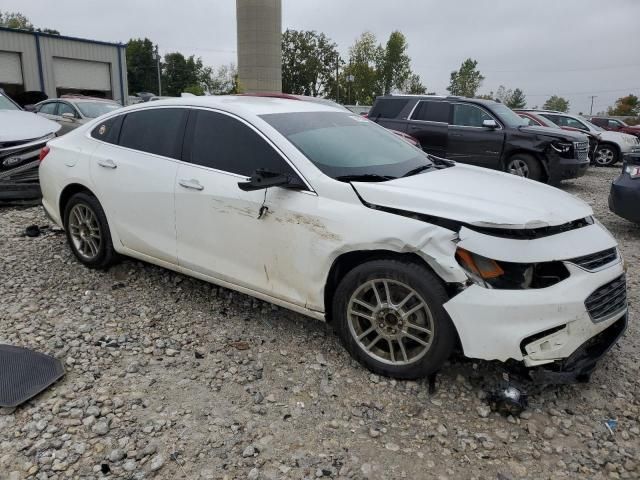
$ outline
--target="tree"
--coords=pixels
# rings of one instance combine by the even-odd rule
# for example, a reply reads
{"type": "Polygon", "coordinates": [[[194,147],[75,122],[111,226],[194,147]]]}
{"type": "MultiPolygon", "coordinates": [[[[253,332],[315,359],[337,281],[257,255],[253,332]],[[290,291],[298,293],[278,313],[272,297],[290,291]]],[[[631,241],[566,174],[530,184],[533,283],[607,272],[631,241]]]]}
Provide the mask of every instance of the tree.
{"type": "Polygon", "coordinates": [[[222,95],[238,93],[237,76],[237,70],[235,65],[231,63],[227,65],[223,65],[214,70],[212,67],[204,67],[201,74],[201,81],[204,86],[204,88],[209,94],[218,95],[222,95]]]}
{"type": "Polygon", "coordinates": [[[470,58],[467,58],[461,65],[460,70],[451,72],[450,79],[450,84],[447,90],[453,95],[469,97],[474,97],[484,78],[477,68],[477,61],[470,58]]]}
{"type": "Polygon", "coordinates": [[[383,94],[388,94],[392,92],[394,88],[400,90],[406,86],[412,74],[410,64],[410,58],[406,52],[408,46],[405,35],[398,31],[393,31],[390,36],[385,47],[382,70],[382,78],[383,94]]]}
{"type": "Polygon", "coordinates": [[[19,29],[59,35],[61,33],[57,30],[46,28],[43,29],[34,27],[26,16],[18,12],[4,12],[0,11],[0,26],[8,28],[19,29]]]}
{"type": "Polygon", "coordinates": [[[512,109],[521,109],[526,107],[526,97],[523,92],[520,88],[516,88],[508,97],[504,102],[506,106],[512,109]]]}
{"type": "Polygon", "coordinates": [[[563,112],[568,112],[569,108],[569,101],[562,97],[556,96],[558,95],[553,95],[547,100],[543,106],[544,109],[549,110],[553,110],[563,112]]]}
{"type": "Polygon", "coordinates": [[[204,93],[202,78],[203,65],[201,59],[192,55],[187,58],[180,52],[165,54],[162,69],[162,76],[163,94],[170,96],[180,96],[181,93],[187,91],[200,94],[204,93]]]}
{"type": "Polygon", "coordinates": [[[608,114],[614,116],[640,116],[640,103],[638,97],[632,94],[630,94],[616,100],[614,107],[610,107],[608,110],[608,114]]]}
{"type": "Polygon", "coordinates": [[[335,83],[335,68],[336,62],[339,57],[336,44],[329,39],[325,34],[314,31],[300,31],[287,29],[282,36],[282,90],[286,93],[315,96],[325,96],[331,88],[331,82],[335,83]]]}
{"type": "Polygon", "coordinates": [[[154,45],[149,38],[143,39],[131,39],[127,44],[126,49],[126,53],[128,84],[128,89],[131,94],[139,92],[158,92],[157,67],[157,62],[154,58],[154,45]]]}
{"type": "MultiPolygon", "coordinates": [[[[340,89],[342,93],[338,100],[347,98],[347,91],[350,91],[350,102],[371,105],[374,99],[383,92],[383,74],[385,54],[384,48],[377,44],[375,35],[370,32],[364,32],[349,49],[349,62],[340,78],[340,89]],[[346,80],[350,78],[354,78],[350,83],[346,80]]],[[[331,90],[332,97],[337,99],[337,91],[331,90]]]]}
{"type": "Polygon", "coordinates": [[[428,94],[426,86],[422,84],[420,76],[416,74],[410,74],[409,78],[404,83],[401,88],[402,92],[407,94],[422,95],[428,94]]]}

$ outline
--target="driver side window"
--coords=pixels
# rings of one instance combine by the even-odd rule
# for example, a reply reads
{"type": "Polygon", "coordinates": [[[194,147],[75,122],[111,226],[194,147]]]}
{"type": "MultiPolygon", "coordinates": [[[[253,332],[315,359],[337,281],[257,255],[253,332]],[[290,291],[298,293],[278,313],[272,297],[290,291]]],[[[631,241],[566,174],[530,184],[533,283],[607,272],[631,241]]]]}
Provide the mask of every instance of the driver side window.
{"type": "Polygon", "coordinates": [[[453,104],[453,125],[458,126],[478,127],[482,128],[484,120],[493,120],[493,117],[482,109],[473,105],[463,104],[453,104]]]}
{"type": "Polygon", "coordinates": [[[215,112],[193,109],[189,121],[190,139],[187,139],[185,147],[185,160],[195,164],[248,177],[257,169],[265,169],[276,173],[287,174],[294,178],[299,178],[292,168],[273,147],[251,128],[233,117],[215,112]]]}

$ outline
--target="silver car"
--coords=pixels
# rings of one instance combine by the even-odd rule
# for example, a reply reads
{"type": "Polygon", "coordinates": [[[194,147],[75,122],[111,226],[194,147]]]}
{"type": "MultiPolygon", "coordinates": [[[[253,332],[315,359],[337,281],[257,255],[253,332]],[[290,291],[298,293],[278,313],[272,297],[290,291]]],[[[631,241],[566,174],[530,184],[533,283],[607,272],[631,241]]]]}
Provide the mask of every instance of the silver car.
{"type": "Polygon", "coordinates": [[[122,107],[119,103],[111,100],[93,98],[89,97],[62,97],[62,98],[43,101],[37,104],[34,109],[36,113],[56,122],[61,125],[61,129],[57,135],[62,135],[93,119],[122,107]]]}

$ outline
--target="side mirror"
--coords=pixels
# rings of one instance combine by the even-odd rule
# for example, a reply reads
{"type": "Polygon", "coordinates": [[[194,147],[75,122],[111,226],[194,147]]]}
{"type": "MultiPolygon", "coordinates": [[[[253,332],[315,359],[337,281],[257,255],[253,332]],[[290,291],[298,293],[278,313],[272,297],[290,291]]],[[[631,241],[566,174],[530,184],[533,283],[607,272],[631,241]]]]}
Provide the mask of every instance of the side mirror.
{"type": "Polygon", "coordinates": [[[253,173],[248,181],[242,182],[238,182],[238,187],[244,191],[251,191],[265,189],[272,187],[289,185],[291,183],[291,179],[289,175],[269,171],[262,169],[258,169],[253,173]]]}
{"type": "Polygon", "coordinates": [[[498,128],[498,125],[496,121],[492,119],[488,119],[483,121],[483,127],[491,129],[495,129],[498,128]]]}
{"type": "Polygon", "coordinates": [[[69,120],[75,120],[76,118],[74,114],[72,113],[66,112],[61,114],[62,117],[69,120]]]}

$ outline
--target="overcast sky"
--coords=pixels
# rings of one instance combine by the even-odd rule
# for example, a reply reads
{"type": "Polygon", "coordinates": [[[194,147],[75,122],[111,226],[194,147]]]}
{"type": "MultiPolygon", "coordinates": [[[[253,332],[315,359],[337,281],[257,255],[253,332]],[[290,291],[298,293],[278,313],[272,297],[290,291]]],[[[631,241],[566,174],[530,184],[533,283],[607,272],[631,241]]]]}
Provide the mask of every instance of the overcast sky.
{"type": "MultiPolygon", "coordinates": [[[[572,111],[588,113],[592,95],[596,95],[593,113],[605,109],[619,97],[631,93],[640,95],[640,0],[540,0],[530,1],[496,0],[283,0],[283,28],[306,29],[323,32],[336,42],[343,55],[362,31],[370,30],[384,43],[392,30],[400,30],[407,36],[413,67],[430,91],[445,95],[450,73],[468,56],[478,60],[479,68],[486,78],[480,93],[494,92],[501,83],[508,88],[519,87],[525,91],[529,107],[540,105],[553,93],[569,98],[572,111]]],[[[159,44],[161,53],[176,51],[201,56],[206,64],[236,63],[235,0],[182,0],[178,1],[138,0],[3,0],[0,9],[23,12],[36,26],[58,29],[63,34],[99,40],[125,42],[130,38],[147,37],[159,44]]]]}

